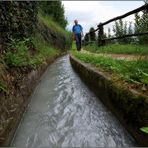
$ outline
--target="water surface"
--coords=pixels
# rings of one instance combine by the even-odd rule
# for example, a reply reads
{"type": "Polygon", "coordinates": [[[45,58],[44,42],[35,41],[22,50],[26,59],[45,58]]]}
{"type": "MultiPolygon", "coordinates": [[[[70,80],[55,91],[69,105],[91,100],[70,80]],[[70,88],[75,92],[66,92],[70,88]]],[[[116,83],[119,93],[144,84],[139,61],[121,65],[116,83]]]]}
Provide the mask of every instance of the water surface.
{"type": "Polygon", "coordinates": [[[31,101],[24,115],[14,138],[12,142],[12,146],[23,147],[51,147],[55,146],[60,147],[123,147],[136,146],[135,142],[132,138],[113,115],[85,85],[78,76],[73,70],[70,64],[68,55],[58,58],[52,65],[51,64],[43,75],[39,83],[31,97],[31,101]]]}

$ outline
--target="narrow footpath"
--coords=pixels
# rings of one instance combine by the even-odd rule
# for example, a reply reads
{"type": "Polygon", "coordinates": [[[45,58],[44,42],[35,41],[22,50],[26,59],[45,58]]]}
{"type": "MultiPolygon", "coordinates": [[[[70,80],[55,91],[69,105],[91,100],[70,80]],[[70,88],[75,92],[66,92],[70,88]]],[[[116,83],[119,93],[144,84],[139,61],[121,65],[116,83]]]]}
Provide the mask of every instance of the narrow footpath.
{"type": "Polygon", "coordinates": [[[58,58],[52,65],[51,64],[41,78],[40,82],[33,93],[31,97],[31,101],[26,111],[18,128],[15,136],[12,142],[11,146],[20,147],[26,147],[30,148],[35,147],[75,147],[132,147],[137,146],[136,142],[133,139],[114,116],[99,100],[87,87],[73,70],[70,64],[68,55],[58,58]]]}

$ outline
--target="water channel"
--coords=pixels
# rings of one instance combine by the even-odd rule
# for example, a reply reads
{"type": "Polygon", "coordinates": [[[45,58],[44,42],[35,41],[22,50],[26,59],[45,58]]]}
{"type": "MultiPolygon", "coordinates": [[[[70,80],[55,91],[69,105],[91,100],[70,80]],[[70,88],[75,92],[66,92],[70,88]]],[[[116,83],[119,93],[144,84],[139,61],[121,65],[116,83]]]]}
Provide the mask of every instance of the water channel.
{"type": "Polygon", "coordinates": [[[74,71],[71,66],[68,55],[62,57],[57,59],[54,63],[49,66],[46,71],[41,78],[39,83],[33,93],[31,97],[31,101],[27,108],[21,121],[11,145],[11,146],[22,147],[55,147],[125,147],[136,146],[136,143],[115,117],[87,87],[81,80],[77,74],[74,71]]]}

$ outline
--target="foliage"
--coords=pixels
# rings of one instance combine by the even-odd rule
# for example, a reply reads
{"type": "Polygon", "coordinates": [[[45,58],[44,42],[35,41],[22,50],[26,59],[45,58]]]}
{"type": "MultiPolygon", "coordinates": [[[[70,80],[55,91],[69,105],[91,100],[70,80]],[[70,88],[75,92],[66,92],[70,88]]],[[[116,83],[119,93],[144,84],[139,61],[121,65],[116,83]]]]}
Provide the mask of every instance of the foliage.
{"type": "Polygon", "coordinates": [[[94,31],[93,33],[94,29],[92,26],[89,31],[90,33],[89,37],[90,35],[90,41],[95,41],[96,39],[96,35],[94,31]]]}
{"type": "Polygon", "coordinates": [[[41,28],[41,34],[44,36],[46,36],[50,34],[55,34],[54,37],[55,35],[55,37],[51,39],[47,38],[48,42],[50,41],[48,40],[52,40],[54,41],[56,36],[57,39],[58,37],[60,41],[58,42],[62,42],[59,44],[63,44],[64,48],[65,49],[69,49],[72,43],[72,33],[60,27],[60,25],[52,20],[53,19],[48,16],[44,16],[40,13],[39,12],[38,17],[39,23],[46,25],[41,27],[48,28],[46,29],[41,28]],[[49,33],[48,29],[49,30],[51,30],[51,32],[49,33]],[[44,30],[46,31],[43,31],[44,30]]]}
{"type": "Polygon", "coordinates": [[[89,42],[90,38],[89,40],[89,34],[85,34],[84,40],[86,43],[89,42]]]}
{"type": "Polygon", "coordinates": [[[40,12],[38,15],[38,20],[42,22],[49,28],[50,28],[56,32],[59,32],[63,34],[64,35],[70,35],[72,34],[68,31],[64,29],[56,22],[49,16],[42,15],[40,12]]]}
{"type": "Polygon", "coordinates": [[[29,64],[30,65],[34,68],[36,68],[40,65],[47,62],[45,61],[51,57],[55,56],[60,53],[58,52],[60,51],[53,49],[55,48],[52,48],[49,44],[48,45],[40,34],[37,34],[35,38],[33,38],[33,42],[36,47],[37,51],[37,53],[33,56],[34,57],[30,59],[29,64]]]}
{"type": "Polygon", "coordinates": [[[72,51],[72,54],[77,58],[87,63],[89,63],[101,68],[103,68],[105,70],[114,72],[118,74],[120,78],[127,80],[125,81],[136,82],[141,83],[147,85],[148,83],[148,61],[144,60],[131,61],[127,61],[123,60],[115,59],[112,58],[99,55],[95,55],[92,53],[85,53],[81,52],[79,53],[75,51],[72,51]]]}
{"type": "Polygon", "coordinates": [[[0,39],[0,46],[2,45],[3,50],[7,48],[7,43],[11,42],[11,39],[15,39],[22,40],[22,42],[24,38],[29,38],[34,36],[35,34],[35,30],[37,27],[38,23],[38,19],[37,15],[40,11],[45,17],[41,20],[45,22],[43,23],[48,23],[52,24],[53,28],[55,28],[59,31],[61,31],[67,35],[68,34],[64,29],[67,24],[67,20],[65,19],[64,12],[64,8],[61,2],[62,1],[44,1],[40,2],[24,1],[1,1],[0,3],[1,23],[1,27],[2,29],[0,39]],[[56,21],[59,25],[55,24],[54,24],[52,20],[56,21]],[[63,29],[60,29],[62,25],[63,29]]]}
{"type": "Polygon", "coordinates": [[[40,1],[39,4],[40,9],[44,16],[45,15],[46,15],[50,17],[56,22],[63,28],[65,28],[67,24],[67,21],[64,15],[64,6],[63,6],[61,1],[40,1]]]}
{"type": "Polygon", "coordinates": [[[110,38],[111,38],[111,32],[110,28],[108,28],[108,32],[107,37],[110,38]]]}
{"type": "Polygon", "coordinates": [[[21,39],[25,37],[28,37],[32,34],[37,22],[36,18],[37,14],[37,2],[25,1],[0,1],[0,11],[1,17],[0,15],[1,23],[1,33],[0,40],[3,42],[0,44],[7,42],[12,38],[21,39]]]}
{"type": "MultiPolygon", "coordinates": [[[[113,32],[115,33],[115,37],[120,37],[124,35],[128,34],[127,23],[128,22],[123,22],[123,21],[121,18],[119,21],[115,21],[115,25],[113,27],[113,32]]],[[[117,41],[120,43],[128,43],[128,38],[123,38],[125,39],[118,39],[117,41]]]]}
{"type": "Polygon", "coordinates": [[[145,133],[148,134],[148,127],[141,127],[140,130],[145,133]]]}
{"type": "Polygon", "coordinates": [[[41,64],[45,63],[48,57],[49,58],[50,56],[54,56],[60,52],[54,49],[56,40],[56,44],[59,44],[55,47],[60,48],[63,44],[63,49],[67,49],[70,47],[71,43],[71,37],[70,39],[71,33],[67,31],[62,28],[49,17],[47,16],[42,16],[39,12],[37,19],[38,19],[38,23],[36,29],[33,31],[35,31],[35,35],[31,37],[30,35],[28,38],[17,39],[13,38],[10,39],[10,43],[7,44],[7,50],[5,53],[4,59],[6,63],[9,67],[31,67],[35,68],[37,67],[41,64]],[[45,24],[43,25],[39,25],[41,24],[45,24]],[[51,38],[47,38],[48,36],[51,38]],[[46,37],[47,40],[45,40],[46,37]],[[58,39],[58,43],[57,41],[58,39]]]}
{"type": "Polygon", "coordinates": [[[99,48],[96,44],[90,44],[92,45],[88,45],[84,47],[86,50],[97,53],[108,53],[123,54],[133,54],[144,55],[148,55],[148,53],[147,46],[143,45],[139,45],[125,44],[112,44],[104,46],[100,46],[99,48]]]}
{"type": "Polygon", "coordinates": [[[37,50],[36,52],[33,56],[30,52],[28,47],[27,46],[28,39],[24,40],[25,41],[16,40],[12,40],[10,44],[9,45],[9,50],[5,55],[5,59],[4,57],[6,64],[10,67],[29,67],[36,68],[41,64],[45,63],[47,58],[48,58],[52,55],[53,56],[57,54],[59,52],[49,46],[43,39],[42,37],[36,37],[32,39],[31,40],[37,50]]]}
{"type": "Polygon", "coordinates": [[[17,67],[21,66],[25,66],[27,65],[28,57],[29,59],[27,44],[26,46],[25,41],[20,41],[16,39],[12,39],[9,45],[9,48],[7,53],[6,51],[5,57],[5,61],[7,65],[11,67],[13,66],[17,67]]]}
{"type": "MultiPolygon", "coordinates": [[[[146,32],[148,29],[148,14],[146,10],[143,11],[141,17],[140,14],[139,16],[137,12],[135,15],[135,25],[134,23],[135,27],[135,33],[137,33],[146,32]]],[[[140,36],[136,37],[138,38],[138,43],[141,44],[147,44],[148,42],[148,36],[146,35],[142,35],[144,36],[140,36]]]]}

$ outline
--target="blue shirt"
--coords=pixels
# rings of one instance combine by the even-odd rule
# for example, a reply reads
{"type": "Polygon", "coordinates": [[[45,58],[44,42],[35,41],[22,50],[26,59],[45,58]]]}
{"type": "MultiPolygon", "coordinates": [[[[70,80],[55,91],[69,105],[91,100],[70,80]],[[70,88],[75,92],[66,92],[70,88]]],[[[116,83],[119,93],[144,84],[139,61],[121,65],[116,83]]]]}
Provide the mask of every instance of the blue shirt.
{"type": "Polygon", "coordinates": [[[83,29],[81,25],[77,24],[78,25],[74,25],[72,29],[73,33],[77,34],[81,34],[81,33],[83,29]]]}

